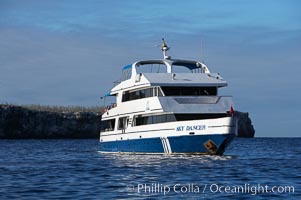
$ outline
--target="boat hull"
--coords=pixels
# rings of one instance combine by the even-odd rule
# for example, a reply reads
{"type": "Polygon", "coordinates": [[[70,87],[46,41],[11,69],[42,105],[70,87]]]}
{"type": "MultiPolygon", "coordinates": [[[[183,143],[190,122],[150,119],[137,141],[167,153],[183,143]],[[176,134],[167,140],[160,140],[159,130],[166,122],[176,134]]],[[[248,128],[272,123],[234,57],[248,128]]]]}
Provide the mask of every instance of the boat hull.
{"type": "Polygon", "coordinates": [[[143,138],[127,140],[100,142],[100,152],[115,153],[165,153],[170,154],[172,153],[177,154],[181,153],[192,154],[207,154],[222,155],[227,147],[235,137],[236,134],[228,133],[226,134],[215,134],[189,135],[175,136],[165,137],[143,138]]]}

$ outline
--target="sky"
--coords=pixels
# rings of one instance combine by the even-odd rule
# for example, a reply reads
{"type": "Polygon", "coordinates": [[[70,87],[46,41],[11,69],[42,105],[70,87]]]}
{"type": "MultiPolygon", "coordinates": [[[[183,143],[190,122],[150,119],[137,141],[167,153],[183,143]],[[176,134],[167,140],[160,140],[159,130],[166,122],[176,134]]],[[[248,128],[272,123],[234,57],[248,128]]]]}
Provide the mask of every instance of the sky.
{"type": "Polygon", "coordinates": [[[50,0],[46,1],[34,0],[0,0],[0,103],[58,105],[103,106],[99,98],[112,89],[113,82],[120,77],[121,68],[138,60],[162,58],[160,47],[162,36],[166,39],[167,44],[171,47],[170,55],[174,58],[201,60],[208,66],[211,72],[219,72],[230,85],[219,92],[224,95],[232,95],[234,99],[234,109],[244,112],[248,112],[256,131],[256,137],[300,137],[301,111],[301,83],[300,79],[301,69],[301,0],[255,0],[251,1],[235,0],[194,0],[188,1],[172,0],[127,0],[105,0],[50,0]]]}

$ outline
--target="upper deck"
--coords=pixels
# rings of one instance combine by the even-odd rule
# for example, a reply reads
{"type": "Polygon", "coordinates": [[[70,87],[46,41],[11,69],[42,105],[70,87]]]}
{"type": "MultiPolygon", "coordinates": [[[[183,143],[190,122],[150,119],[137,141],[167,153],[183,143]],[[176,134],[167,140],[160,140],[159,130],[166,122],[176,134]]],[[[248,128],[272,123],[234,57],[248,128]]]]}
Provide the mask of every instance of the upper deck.
{"type": "Polygon", "coordinates": [[[208,67],[203,63],[197,61],[174,59],[167,55],[167,51],[170,49],[162,38],[162,45],[163,59],[155,60],[149,60],[139,61],[127,66],[123,67],[122,74],[120,80],[116,82],[117,84],[110,92],[111,95],[117,95],[118,92],[122,91],[133,90],[138,89],[142,87],[157,86],[171,86],[178,87],[176,86],[195,87],[197,86],[202,87],[220,87],[227,86],[227,82],[217,73],[210,73],[208,67]]]}
{"type": "Polygon", "coordinates": [[[173,59],[165,59],[161,60],[151,60],[139,61],[127,66],[123,67],[122,74],[120,79],[115,87],[111,91],[111,95],[121,90],[125,90],[129,88],[133,89],[136,88],[148,86],[190,86],[205,86],[222,87],[227,85],[227,83],[220,75],[215,73],[211,73],[206,65],[200,62],[196,61],[183,60],[173,59]]]}

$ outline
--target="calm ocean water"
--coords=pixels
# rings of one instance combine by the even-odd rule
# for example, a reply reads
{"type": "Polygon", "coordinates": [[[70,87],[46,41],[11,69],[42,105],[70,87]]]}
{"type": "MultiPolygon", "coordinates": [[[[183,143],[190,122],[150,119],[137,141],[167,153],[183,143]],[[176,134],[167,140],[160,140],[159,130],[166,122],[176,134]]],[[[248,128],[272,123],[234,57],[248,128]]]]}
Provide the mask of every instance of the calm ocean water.
{"type": "Polygon", "coordinates": [[[236,139],[227,150],[224,156],[178,155],[174,156],[168,155],[139,155],[101,154],[97,152],[98,140],[0,140],[0,199],[116,199],[151,199],[159,198],[216,199],[301,199],[301,138],[255,138],[253,139],[236,139]]]}

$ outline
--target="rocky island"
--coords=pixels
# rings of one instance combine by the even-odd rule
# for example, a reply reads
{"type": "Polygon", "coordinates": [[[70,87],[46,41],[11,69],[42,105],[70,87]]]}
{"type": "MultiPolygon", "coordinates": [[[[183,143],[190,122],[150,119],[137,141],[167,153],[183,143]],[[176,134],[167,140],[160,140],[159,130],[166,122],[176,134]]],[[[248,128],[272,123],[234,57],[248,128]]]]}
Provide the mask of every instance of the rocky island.
{"type": "MultiPolygon", "coordinates": [[[[102,108],[100,107],[87,108],[83,107],[73,107],[51,106],[30,105],[26,106],[22,106],[7,104],[0,104],[0,139],[59,139],[68,138],[79,139],[98,138],[101,127],[101,122],[102,108]]],[[[235,111],[235,115],[238,119],[238,137],[254,137],[255,131],[248,113],[235,111]]]]}

